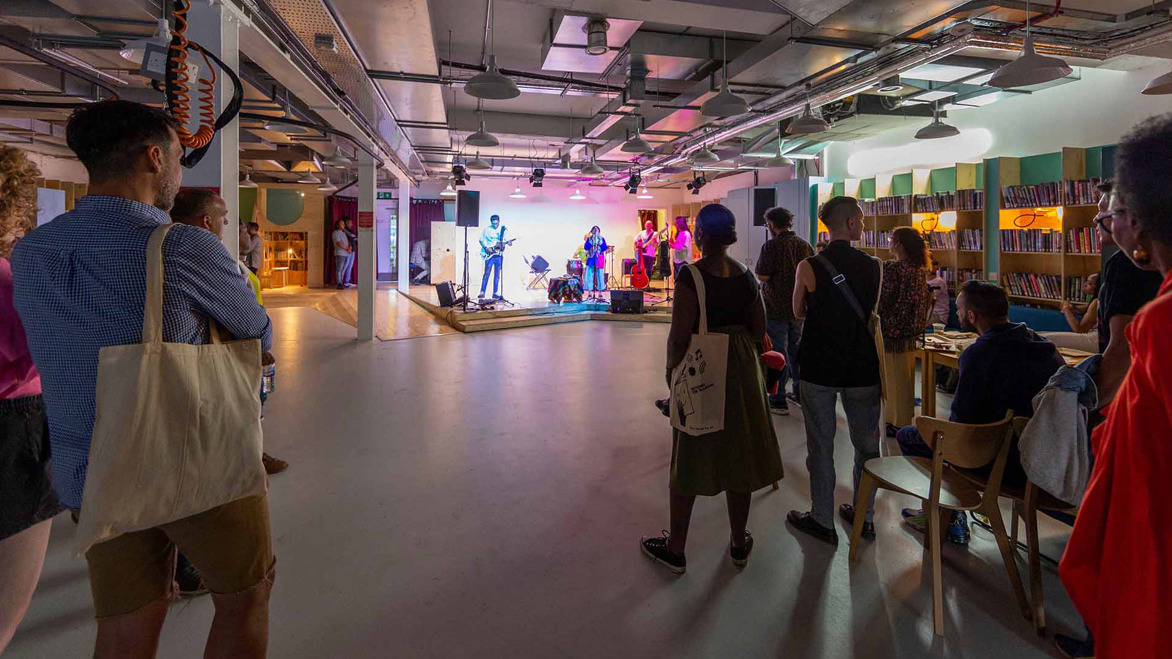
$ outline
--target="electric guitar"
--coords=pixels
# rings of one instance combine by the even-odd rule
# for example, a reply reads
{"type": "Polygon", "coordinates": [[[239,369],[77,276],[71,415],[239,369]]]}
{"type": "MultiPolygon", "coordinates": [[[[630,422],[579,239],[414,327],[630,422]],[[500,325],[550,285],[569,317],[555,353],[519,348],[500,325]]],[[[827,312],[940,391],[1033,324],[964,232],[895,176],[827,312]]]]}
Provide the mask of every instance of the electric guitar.
{"type": "Polygon", "coordinates": [[[491,247],[481,246],[481,255],[482,259],[487,260],[492,257],[499,254],[503,254],[505,248],[512,245],[516,239],[504,240],[505,230],[503,226],[497,243],[491,247]]]}

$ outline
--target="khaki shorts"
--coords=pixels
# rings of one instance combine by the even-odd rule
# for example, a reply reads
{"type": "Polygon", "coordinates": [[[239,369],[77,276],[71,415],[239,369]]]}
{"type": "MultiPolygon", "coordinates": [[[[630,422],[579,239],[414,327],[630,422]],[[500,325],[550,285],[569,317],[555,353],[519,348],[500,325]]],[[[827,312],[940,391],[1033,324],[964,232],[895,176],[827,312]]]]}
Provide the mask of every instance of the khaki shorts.
{"type": "Polygon", "coordinates": [[[126,534],[94,546],[86,553],[96,618],[105,618],[134,612],[156,601],[172,598],[177,549],[196,567],[212,594],[228,594],[248,590],[266,580],[271,584],[274,569],[267,499],[264,495],[238,500],[203,513],[147,530],[126,534]]]}

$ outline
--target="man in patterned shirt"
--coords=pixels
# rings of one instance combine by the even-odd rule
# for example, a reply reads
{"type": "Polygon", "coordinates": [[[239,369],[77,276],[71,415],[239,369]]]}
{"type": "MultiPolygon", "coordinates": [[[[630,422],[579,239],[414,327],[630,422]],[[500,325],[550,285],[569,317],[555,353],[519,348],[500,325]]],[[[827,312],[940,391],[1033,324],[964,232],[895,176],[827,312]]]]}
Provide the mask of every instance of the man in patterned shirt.
{"type": "MultiPolygon", "coordinates": [[[[89,194],[78,201],[75,208],[29,234],[14,250],[15,305],[25,328],[33,361],[41,374],[49,422],[55,481],[63,503],[76,512],[81,506],[95,415],[95,394],[99,351],[102,347],[141,343],[146,287],[146,244],[155,227],[169,222],[168,214],[181,183],[181,148],[172,118],[161,111],[127,101],[103,101],[80,108],[68,121],[66,141],[89,172],[89,194]]],[[[153,529],[126,534],[94,546],[86,553],[98,627],[94,657],[154,656],[171,596],[177,546],[199,570],[213,594],[216,614],[207,645],[208,656],[264,657],[267,646],[268,599],[274,573],[266,497],[250,497],[153,529]]],[[[272,325],[231,256],[211,232],[177,224],[163,242],[163,341],[202,344],[208,341],[208,319],[212,319],[237,338],[259,338],[265,351],[272,347],[272,325]]]]}
{"type": "Polygon", "coordinates": [[[803,323],[794,316],[792,301],[795,282],[795,275],[798,264],[814,254],[811,245],[792,231],[793,214],[785,208],[775,207],[765,211],[765,218],[772,238],[763,244],[755,271],[762,284],[767,313],[767,333],[775,349],[786,357],[786,367],[781,376],[777,395],[770,395],[770,407],[776,414],[787,415],[789,411],[785,389],[787,379],[792,376],[793,386],[792,400],[798,401],[798,384],[799,366],[797,358],[803,323]]]}

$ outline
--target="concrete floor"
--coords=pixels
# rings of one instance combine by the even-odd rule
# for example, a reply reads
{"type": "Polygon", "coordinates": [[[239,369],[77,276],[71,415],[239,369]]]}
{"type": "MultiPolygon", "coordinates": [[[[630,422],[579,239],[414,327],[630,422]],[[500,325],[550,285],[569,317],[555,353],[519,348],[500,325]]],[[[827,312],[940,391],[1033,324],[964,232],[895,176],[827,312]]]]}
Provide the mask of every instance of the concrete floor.
{"type": "MultiPolygon", "coordinates": [[[[266,448],[293,463],[289,471],[273,478],[270,497],[278,575],[271,608],[271,657],[848,657],[1051,657],[1050,640],[1038,638],[1018,612],[992,536],[979,528],[969,549],[945,546],[946,638],[934,638],[920,538],[899,524],[899,509],[911,501],[890,493],[879,494],[878,540],[864,549],[856,566],[848,567],[846,538],[837,550],[786,529],[784,512],[809,505],[801,413],[775,418],[787,474],[778,492],[758,492],[749,523],[757,545],[747,569],[738,573],[727,560],[727,520],[722,499],[698,500],[688,550],[689,572],[678,578],[641,556],[637,539],[666,527],[670,428],[650,403],[663,392],[662,365],[666,325],[589,323],[357,344],[353,328],[309,308],[272,309],[277,328],[278,388],[266,408],[266,448]]],[[[95,628],[84,561],[69,558],[73,526],[64,515],[56,521],[45,571],[29,614],[5,658],[89,656],[95,628]]],[[[166,624],[159,657],[198,658],[213,610],[209,597],[175,603],[166,624]]],[[[1050,632],[1082,629],[1051,565],[1044,572],[1050,632]]],[[[849,501],[849,447],[840,411],[838,503],[849,501]]],[[[1045,520],[1046,554],[1060,555],[1065,528],[1045,520]]]]}

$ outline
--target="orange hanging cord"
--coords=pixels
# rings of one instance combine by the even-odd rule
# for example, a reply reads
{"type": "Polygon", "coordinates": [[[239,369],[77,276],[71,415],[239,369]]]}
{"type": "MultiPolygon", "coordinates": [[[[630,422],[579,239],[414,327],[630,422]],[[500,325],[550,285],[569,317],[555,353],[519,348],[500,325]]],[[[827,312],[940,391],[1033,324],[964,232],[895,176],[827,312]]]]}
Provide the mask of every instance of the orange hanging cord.
{"type": "Polygon", "coordinates": [[[218,76],[206,55],[201,52],[205,65],[210,73],[210,79],[200,78],[199,128],[194,134],[186,127],[191,117],[191,102],[186,60],[187,60],[189,40],[184,36],[188,25],[186,15],[190,4],[184,3],[181,8],[177,6],[174,13],[176,25],[174,32],[180,43],[170,49],[170,70],[174,77],[174,93],[170,101],[171,113],[181,125],[177,130],[181,144],[185,147],[198,149],[208,145],[215,136],[215,84],[218,76]]]}

